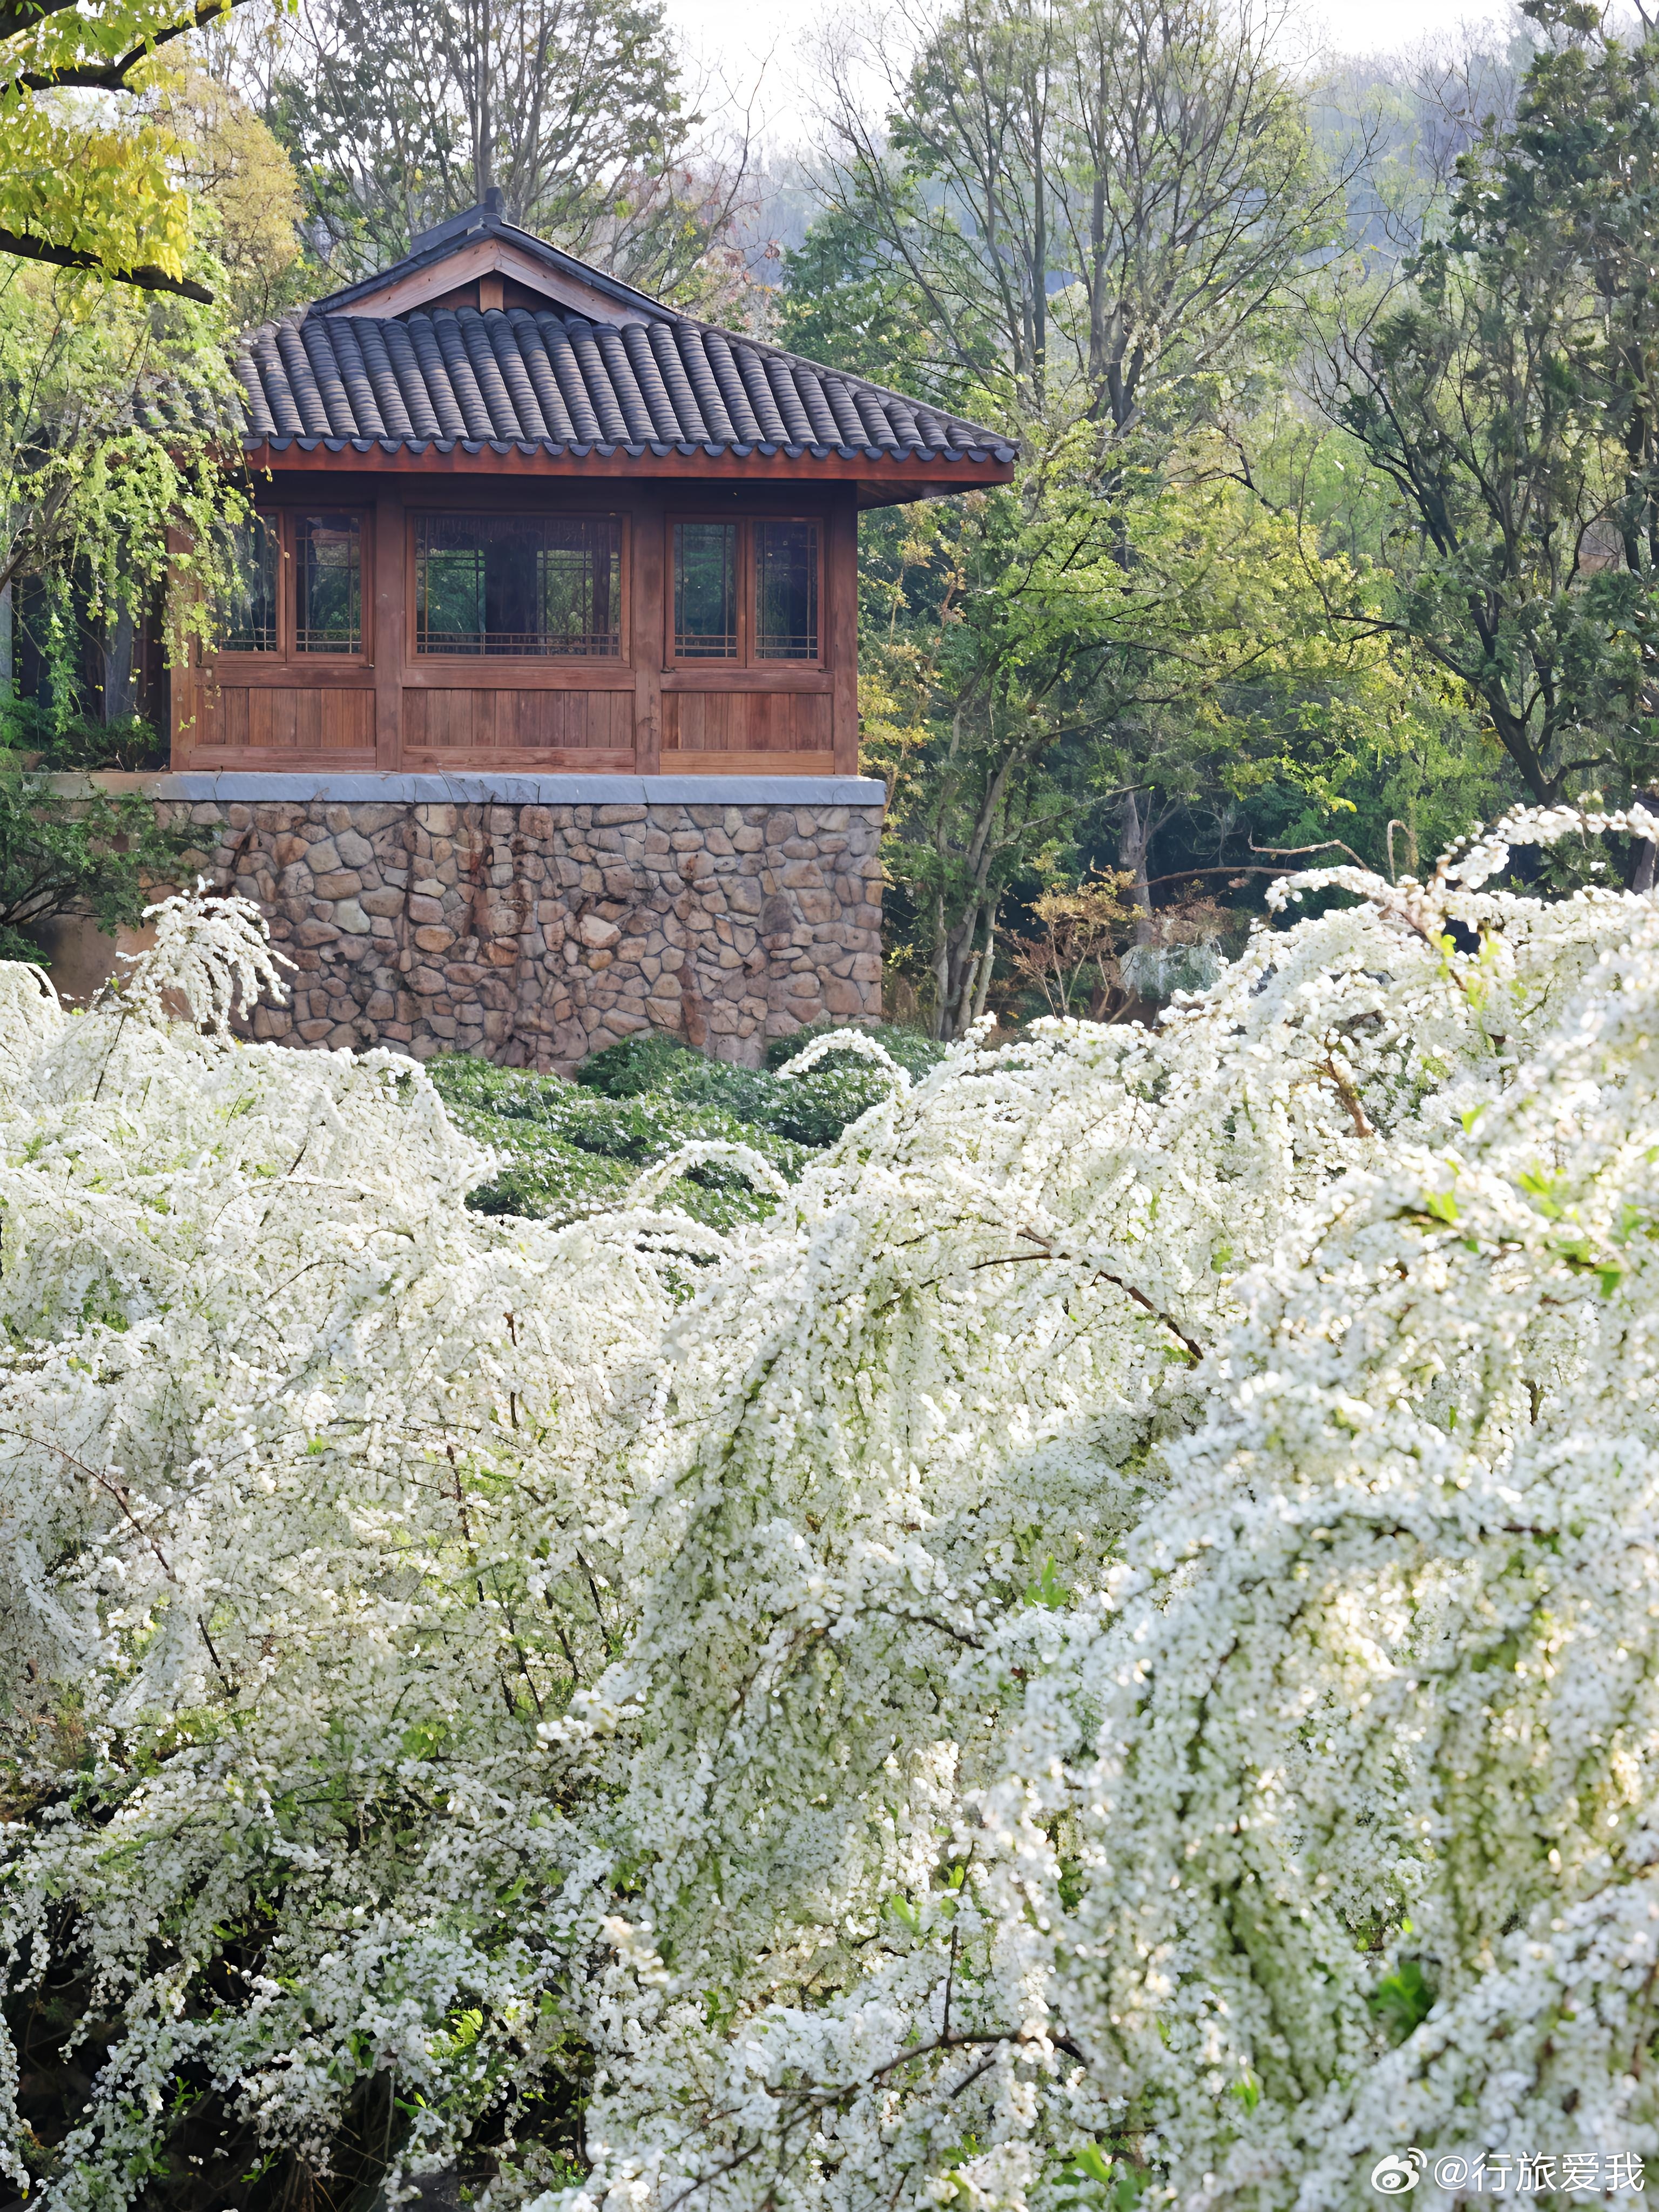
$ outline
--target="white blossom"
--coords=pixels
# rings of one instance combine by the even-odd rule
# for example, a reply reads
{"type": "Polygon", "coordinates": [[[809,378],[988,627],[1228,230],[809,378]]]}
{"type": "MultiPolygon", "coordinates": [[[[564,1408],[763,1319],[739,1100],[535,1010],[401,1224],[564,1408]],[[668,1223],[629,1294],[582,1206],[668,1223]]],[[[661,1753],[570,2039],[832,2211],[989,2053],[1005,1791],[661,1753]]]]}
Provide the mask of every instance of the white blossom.
{"type": "Polygon", "coordinates": [[[1659,1952],[1659,907],[1603,890],[1547,902],[1493,888],[1510,848],[1586,826],[1562,810],[1515,815],[1398,887],[1354,868],[1288,878],[1277,900],[1340,891],[1337,909],[1272,928],[1154,1031],[1053,1020],[996,1052],[983,1025],[924,1080],[892,1088],[758,1224],[724,1238],[655,1205],[665,1170],[562,1231],[465,1210],[487,1164],[408,1062],[236,1045],[218,1024],[239,957],[198,903],[178,908],[155,969],[106,1011],[64,1018],[27,970],[0,970],[0,1510],[13,1570],[0,1600],[9,1712],[0,1934],[14,2017],[46,1981],[77,1978],[109,2047],[42,2192],[55,2208],[129,2204],[188,2079],[260,2145],[323,2161],[350,2097],[395,2069],[414,2171],[488,2124],[495,2204],[586,2212],[1171,2205],[1312,2212],[1365,2202],[1370,2166],[1411,2147],[1659,2155],[1653,2080],[1659,1952]],[[528,2100],[581,2075],[584,2156],[538,2138],[528,2100]]]}

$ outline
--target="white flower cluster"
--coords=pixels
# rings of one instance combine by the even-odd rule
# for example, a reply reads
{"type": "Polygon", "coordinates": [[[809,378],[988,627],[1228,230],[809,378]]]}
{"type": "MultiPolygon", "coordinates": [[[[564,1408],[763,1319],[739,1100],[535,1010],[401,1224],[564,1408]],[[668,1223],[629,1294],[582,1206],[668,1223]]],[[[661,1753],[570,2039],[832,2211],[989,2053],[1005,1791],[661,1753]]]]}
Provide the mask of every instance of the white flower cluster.
{"type": "Polygon", "coordinates": [[[0,1599],[9,1711],[0,1934],[15,2042],[12,2171],[40,2170],[48,2205],[115,2212],[179,2156],[326,2163],[374,2113],[398,2172],[488,2147],[488,2202],[556,2212],[1171,2206],[1318,2212],[1363,2203],[1371,2166],[1408,2146],[1659,2155],[1659,906],[1598,890],[1550,903],[1491,888],[1510,848],[1584,828],[1584,817],[1522,814],[1401,887],[1349,869],[1290,878],[1281,898],[1338,889],[1347,904],[1274,930],[1154,1031],[1055,1022],[1000,1053],[981,1035],[871,1109],[758,1225],[724,1240],[647,1202],[555,1232],[464,1210],[484,1164],[407,1063],[246,1048],[161,1020],[192,923],[141,978],[153,1018],[59,1016],[27,970],[1,971],[0,1513],[15,1569],[0,1599]],[[81,2101],[54,2136],[28,2102],[65,2009],[81,2022],[81,2101]]]}

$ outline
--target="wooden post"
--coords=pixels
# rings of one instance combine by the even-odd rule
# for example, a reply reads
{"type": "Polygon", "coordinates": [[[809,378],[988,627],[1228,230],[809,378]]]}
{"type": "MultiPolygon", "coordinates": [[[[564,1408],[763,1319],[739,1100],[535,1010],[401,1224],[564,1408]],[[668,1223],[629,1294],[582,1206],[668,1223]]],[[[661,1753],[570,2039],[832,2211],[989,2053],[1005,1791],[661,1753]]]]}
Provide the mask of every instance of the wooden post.
{"type": "Polygon", "coordinates": [[[829,515],[824,580],[825,651],[832,683],[832,738],[834,772],[841,776],[858,774],[859,749],[857,585],[857,511],[854,495],[836,500],[829,515]]]}
{"type": "Polygon", "coordinates": [[[655,501],[637,502],[629,519],[629,533],[632,575],[628,609],[629,646],[635,673],[635,773],[652,777],[660,773],[662,672],[665,653],[665,524],[662,505],[655,501]]]}
{"type": "Polygon", "coordinates": [[[377,499],[374,520],[374,623],[372,648],[375,682],[375,759],[378,770],[394,773],[401,768],[403,675],[407,644],[407,610],[405,601],[409,568],[405,543],[405,518],[403,501],[398,492],[381,490],[377,499]]]}

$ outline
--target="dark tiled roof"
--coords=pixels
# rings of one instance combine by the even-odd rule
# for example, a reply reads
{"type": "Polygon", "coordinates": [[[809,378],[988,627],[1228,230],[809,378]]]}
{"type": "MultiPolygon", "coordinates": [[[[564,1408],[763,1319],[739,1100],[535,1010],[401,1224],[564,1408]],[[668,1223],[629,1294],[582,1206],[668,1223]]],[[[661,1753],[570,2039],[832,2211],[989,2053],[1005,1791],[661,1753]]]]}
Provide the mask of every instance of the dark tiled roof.
{"type": "Polygon", "coordinates": [[[550,310],[463,308],[382,320],[312,310],[262,327],[245,341],[237,368],[246,392],[246,438],[280,449],[296,441],[507,451],[514,447],[666,456],[670,452],[781,451],[793,457],[1012,462],[1015,450],[1000,435],[878,386],[769,346],[657,309],[656,319],[606,324],[550,310]]]}

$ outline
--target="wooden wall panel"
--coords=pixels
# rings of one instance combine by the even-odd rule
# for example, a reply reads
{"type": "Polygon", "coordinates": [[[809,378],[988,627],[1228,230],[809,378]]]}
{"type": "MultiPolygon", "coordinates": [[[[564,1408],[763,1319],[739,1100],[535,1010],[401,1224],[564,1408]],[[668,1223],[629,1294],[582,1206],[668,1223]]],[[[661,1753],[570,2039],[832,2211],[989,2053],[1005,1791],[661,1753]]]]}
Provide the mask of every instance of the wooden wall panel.
{"type": "Polygon", "coordinates": [[[249,744],[249,692],[243,687],[224,688],[220,693],[216,714],[204,700],[202,726],[197,733],[197,741],[237,748],[249,744]]]}
{"type": "Polygon", "coordinates": [[[800,753],[828,751],[832,744],[832,699],[827,692],[721,691],[704,693],[680,692],[665,695],[662,702],[664,767],[668,770],[684,764],[671,761],[671,753],[800,753]]]}
{"type": "Polygon", "coordinates": [[[283,689],[226,684],[217,688],[204,687],[202,716],[191,739],[194,748],[275,750],[301,754],[330,754],[372,749],[374,742],[374,696],[368,690],[283,689]]]}
{"type": "Polygon", "coordinates": [[[502,751],[633,749],[635,695],[632,690],[597,691],[438,689],[410,688],[404,694],[403,740],[404,751],[502,751]]]}

